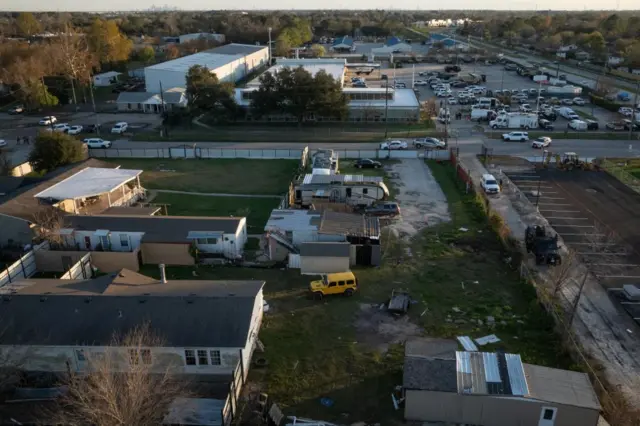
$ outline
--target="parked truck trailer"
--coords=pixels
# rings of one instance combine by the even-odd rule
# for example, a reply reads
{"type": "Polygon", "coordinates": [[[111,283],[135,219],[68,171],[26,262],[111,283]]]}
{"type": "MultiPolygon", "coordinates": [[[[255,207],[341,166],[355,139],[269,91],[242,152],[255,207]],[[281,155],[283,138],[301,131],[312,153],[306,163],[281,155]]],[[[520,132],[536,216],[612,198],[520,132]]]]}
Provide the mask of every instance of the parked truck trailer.
{"type": "Polygon", "coordinates": [[[503,128],[516,129],[533,129],[538,128],[538,115],[534,113],[508,113],[499,115],[495,120],[490,121],[489,125],[493,129],[503,128]]]}

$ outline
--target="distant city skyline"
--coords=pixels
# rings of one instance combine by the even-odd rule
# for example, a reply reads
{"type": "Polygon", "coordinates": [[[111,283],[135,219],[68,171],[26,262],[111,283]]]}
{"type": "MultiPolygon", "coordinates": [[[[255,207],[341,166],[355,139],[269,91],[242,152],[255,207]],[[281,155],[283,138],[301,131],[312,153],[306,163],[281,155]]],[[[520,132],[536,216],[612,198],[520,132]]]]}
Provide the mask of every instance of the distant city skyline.
{"type": "MultiPolygon", "coordinates": [[[[184,11],[195,10],[236,10],[243,11],[264,10],[265,3],[256,1],[243,4],[243,8],[224,2],[213,2],[206,0],[184,0],[177,4],[158,5],[152,0],[137,0],[133,10],[131,0],[112,0],[107,3],[108,10],[103,2],[88,2],[81,0],[57,0],[53,2],[41,0],[3,0],[0,10],[5,11],[25,11],[42,12],[46,11],[61,12],[96,12],[141,11],[150,9],[177,8],[184,11]]],[[[375,9],[398,10],[438,10],[433,8],[433,3],[423,3],[413,0],[404,0],[394,1],[391,6],[388,1],[374,0],[352,0],[347,3],[342,0],[329,0],[305,2],[303,8],[298,0],[276,0],[269,2],[269,10],[304,10],[347,9],[360,10],[375,9]]],[[[635,0],[612,0],[603,2],[594,0],[572,0],[562,3],[551,0],[499,0],[491,3],[491,10],[563,10],[572,11],[595,10],[638,10],[640,4],[635,0]]],[[[447,2],[446,9],[442,8],[439,10],[487,10],[487,3],[479,1],[463,0],[452,0],[447,2]]]]}

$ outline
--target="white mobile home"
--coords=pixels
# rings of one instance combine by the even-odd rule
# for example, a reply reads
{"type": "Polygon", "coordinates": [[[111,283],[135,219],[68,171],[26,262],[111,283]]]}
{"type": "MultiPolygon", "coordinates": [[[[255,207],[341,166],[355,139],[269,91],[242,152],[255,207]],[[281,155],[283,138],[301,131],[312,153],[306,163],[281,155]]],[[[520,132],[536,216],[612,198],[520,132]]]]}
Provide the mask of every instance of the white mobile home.
{"type": "Polygon", "coordinates": [[[307,174],[300,180],[293,185],[294,195],[294,204],[304,207],[310,207],[315,201],[322,202],[327,202],[345,203],[349,205],[360,206],[367,206],[379,201],[387,199],[389,195],[389,191],[381,177],[374,176],[352,175],[333,175],[307,174]]]}

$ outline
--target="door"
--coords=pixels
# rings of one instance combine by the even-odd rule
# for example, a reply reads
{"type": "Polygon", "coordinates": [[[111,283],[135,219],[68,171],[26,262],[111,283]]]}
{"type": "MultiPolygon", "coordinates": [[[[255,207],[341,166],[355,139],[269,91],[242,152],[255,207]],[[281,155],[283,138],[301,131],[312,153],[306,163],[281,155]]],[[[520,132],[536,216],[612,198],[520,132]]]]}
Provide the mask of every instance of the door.
{"type": "Polygon", "coordinates": [[[91,244],[91,238],[89,236],[85,236],[84,239],[85,248],[86,250],[90,250],[92,249],[91,244]]]}
{"type": "Polygon", "coordinates": [[[542,407],[540,418],[538,426],[554,426],[557,412],[557,408],[553,407],[542,407]]]}
{"type": "Polygon", "coordinates": [[[356,247],[356,265],[370,265],[371,263],[372,248],[368,245],[361,245],[356,247]]]}

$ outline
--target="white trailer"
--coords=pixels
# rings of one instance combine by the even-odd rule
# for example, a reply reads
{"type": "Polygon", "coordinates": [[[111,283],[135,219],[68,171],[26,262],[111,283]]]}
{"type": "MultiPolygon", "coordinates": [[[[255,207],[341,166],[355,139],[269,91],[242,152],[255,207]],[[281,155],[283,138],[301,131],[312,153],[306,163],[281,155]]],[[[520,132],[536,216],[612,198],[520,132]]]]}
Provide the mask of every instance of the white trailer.
{"type": "Polygon", "coordinates": [[[479,121],[486,120],[489,113],[493,113],[493,111],[488,109],[478,108],[474,108],[471,110],[471,114],[470,119],[473,121],[479,121]]]}
{"type": "Polygon", "coordinates": [[[557,95],[569,97],[576,97],[582,95],[582,88],[577,86],[569,85],[563,86],[551,86],[547,87],[547,94],[552,95],[557,95]]]}
{"type": "Polygon", "coordinates": [[[534,113],[509,113],[500,115],[494,120],[490,121],[489,125],[493,129],[503,128],[518,129],[534,129],[538,127],[538,115],[534,113]]]}

